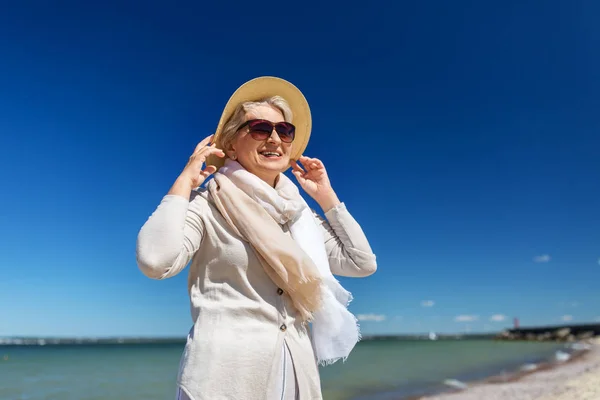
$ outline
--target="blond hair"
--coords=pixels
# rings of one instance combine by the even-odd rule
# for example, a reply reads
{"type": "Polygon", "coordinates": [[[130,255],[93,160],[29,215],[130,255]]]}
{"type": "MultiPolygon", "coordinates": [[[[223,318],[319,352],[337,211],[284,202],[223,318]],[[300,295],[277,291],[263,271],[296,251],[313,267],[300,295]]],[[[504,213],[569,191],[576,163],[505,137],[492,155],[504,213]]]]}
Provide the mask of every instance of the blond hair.
{"type": "Polygon", "coordinates": [[[245,122],[246,114],[259,106],[269,106],[281,112],[286,122],[292,122],[293,114],[287,101],[280,96],[272,96],[272,97],[256,101],[246,102],[239,104],[230,118],[224,125],[222,133],[216,143],[217,147],[226,150],[228,145],[234,140],[237,134],[239,126],[245,122]]]}

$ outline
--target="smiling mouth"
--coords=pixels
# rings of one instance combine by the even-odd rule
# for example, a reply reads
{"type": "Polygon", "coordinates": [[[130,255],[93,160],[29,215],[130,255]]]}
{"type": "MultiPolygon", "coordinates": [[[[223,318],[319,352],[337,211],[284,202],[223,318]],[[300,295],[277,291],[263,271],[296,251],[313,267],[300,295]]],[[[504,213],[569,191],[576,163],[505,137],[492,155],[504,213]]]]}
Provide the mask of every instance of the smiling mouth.
{"type": "Polygon", "coordinates": [[[282,154],[280,152],[274,151],[262,151],[258,153],[260,154],[260,155],[267,158],[277,158],[281,157],[282,154]]]}

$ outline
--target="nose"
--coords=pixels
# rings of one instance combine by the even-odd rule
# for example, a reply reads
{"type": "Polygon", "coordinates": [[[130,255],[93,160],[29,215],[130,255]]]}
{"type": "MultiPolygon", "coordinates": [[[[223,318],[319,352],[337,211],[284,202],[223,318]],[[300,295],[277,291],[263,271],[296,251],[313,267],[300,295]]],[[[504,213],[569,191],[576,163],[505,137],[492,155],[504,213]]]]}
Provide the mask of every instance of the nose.
{"type": "Polygon", "coordinates": [[[276,143],[278,143],[277,144],[281,142],[281,140],[279,137],[279,135],[275,129],[273,129],[271,133],[271,134],[267,140],[267,142],[276,143]]]}

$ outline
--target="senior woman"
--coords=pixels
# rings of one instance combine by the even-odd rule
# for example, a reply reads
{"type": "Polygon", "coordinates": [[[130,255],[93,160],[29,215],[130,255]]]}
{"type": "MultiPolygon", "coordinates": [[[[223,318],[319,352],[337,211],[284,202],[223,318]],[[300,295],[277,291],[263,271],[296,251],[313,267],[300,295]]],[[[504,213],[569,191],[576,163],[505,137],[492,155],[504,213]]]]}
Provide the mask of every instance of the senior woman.
{"type": "Polygon", "coordinates": [[[332,189],[325,167],[320,160],[303,156],[311,131],[310,109],[302,93],[291,83],[276,77],[260,77],[245,83],[230,97],[214,134],[200,142],[178,178],[138,233],[137,262],[142,272],[150,278],[163,279],[177,275],[191,261],[188,277],[188,289],[193,323],[181,359],[178,377],[178,399],[204,400],[233,399],[239,400],[280,399],[314,400],[322,398],[318,364],[326,365],[347,357],[360,337],[357,320],[346,308],[352,297],[333,276],[365,277],[376,271],[376,259],[362,230],[332,189]],[[310,209],[300,194],[297,185],[283,173],[291,166],[298,184],[321,206],[325,219],[310,209]]]}

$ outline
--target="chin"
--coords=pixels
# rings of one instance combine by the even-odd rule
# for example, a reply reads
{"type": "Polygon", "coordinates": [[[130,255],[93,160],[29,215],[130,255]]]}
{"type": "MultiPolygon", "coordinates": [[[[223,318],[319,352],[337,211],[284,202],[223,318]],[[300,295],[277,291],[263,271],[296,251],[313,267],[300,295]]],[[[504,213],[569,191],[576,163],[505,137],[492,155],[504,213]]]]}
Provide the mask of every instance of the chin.
{"type": "Polygon", "coordinates": [[[278,174],[283,172],[288,168],[288,164],[281,164],[277,165],[261,165],[261,169],[266,172],[269,172],[274,174],[278,174]]]}
{"type": "Polygon", "coordinates": [[[267,170],[274,172],[282,172],[286,170],[289,166],[290,162],[289,158],[283,158],[278,159],[273,159],[267,160],[261,159],[258,164],[262,169],[267,170]]]}

